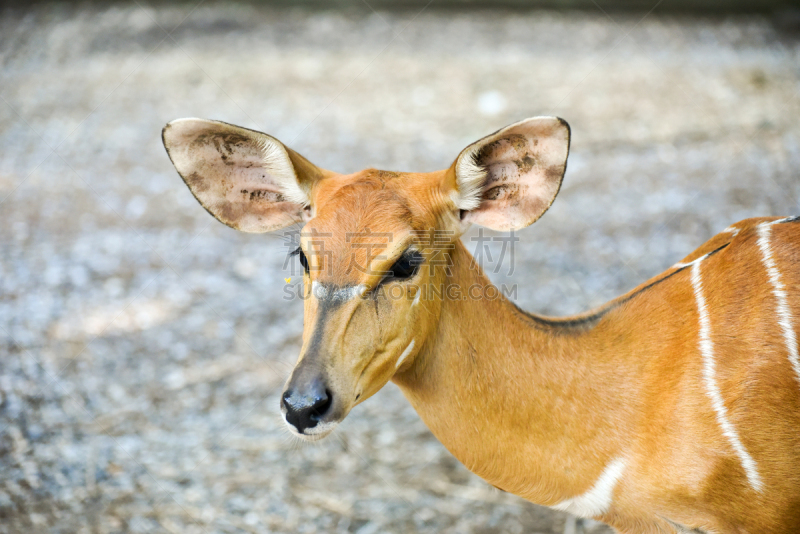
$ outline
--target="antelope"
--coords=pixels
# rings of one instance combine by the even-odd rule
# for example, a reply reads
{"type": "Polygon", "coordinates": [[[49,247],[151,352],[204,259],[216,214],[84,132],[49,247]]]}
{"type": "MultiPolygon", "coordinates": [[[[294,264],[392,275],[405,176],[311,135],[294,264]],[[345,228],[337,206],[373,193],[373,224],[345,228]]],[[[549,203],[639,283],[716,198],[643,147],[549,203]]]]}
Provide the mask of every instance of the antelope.
{"type": "Polygon", "coordinates": [[[561,188],[570,142],[570,128],[562,118],[536,116],[510,125],[465,147],[447,170],[428,173],[393,172],[371,169],[345,175],[319,168],[270,135],[216,121],[182,118],[166,125],[161,138],[175,167],[199,203],[220,222],[244,232],[267,232],[303,223],[298,254],[304,269],[304,330],[299,358],[281,396],[280,408],[289,430],[309,442],[328,436],[350,411],[392,380],[443,445],[472,472],[498,488],[538,504],[607,523],[621,533],[800,533],[800,361],[796,334],[800,312],[800,256],[798,218],[753,218],[731,225],[668,270],[593,311],[563,319],[524,312],[504,296],[465,295],[467,287],[494,288],[459,238],[472,223],[500,231],[525,228],[545,213],[561,188]],[[435,231],[446,242],[448,262],[436,262],[427,238],[435,231]],[[391,238],[365,246],[367,237],[379,234],[391,238]],[[430,287],[463,288],[460,293],[424,290],[430,287]]]}

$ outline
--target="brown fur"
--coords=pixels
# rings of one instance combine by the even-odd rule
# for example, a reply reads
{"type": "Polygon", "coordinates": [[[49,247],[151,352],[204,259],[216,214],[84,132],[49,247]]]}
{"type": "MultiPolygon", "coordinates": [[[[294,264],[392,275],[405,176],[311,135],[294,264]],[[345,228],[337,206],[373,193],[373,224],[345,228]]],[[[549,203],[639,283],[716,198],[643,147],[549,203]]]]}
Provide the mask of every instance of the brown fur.
{"type": "MultiPolygon", "coordinates": [[[[776,301],[757,243],[756,225],[768,219],[748,219],[711,239],[682,261],[690,262],[710,253],[702,262],[702,283],[710,319],[717,383],[731,422],[757,465],[765,488],[758,494],[748,483],[740,461],[721,430],[703,380],[703,358],[699,348],[699,316],[689,268],[677,266],[592,313],[562,320],[529,316],[501,296],[495,299],[451,298],[427,291],[416,306],[413,298],[426,287],[455,286],[463,293],[470,287],[491,285],[458,238],[465,225],[451,198],[456,185],[455,169],[423,174],[367,170],[346,176],[318,169],[290,151],[300,181],[306,180],[314,214],[304,229],[303,248],[312,266],[305,285],[310,294],[312,281],[330,289],[363,285],[367,295],[335,304],[312,296],[305,300],[305,332],[294,380],[302,373],[325,373],[337,400],[334,417],[338,420],[393,379],[437,438],[472,471],[499,488],[543,505],[552,505],[587,492],[613,458],[625,457],[628,463],[613,492],[613,503],[599,518],[623,533],[678,532],[678,525],[708,533],[788,534],[800,531],[800,385],[790,365],[785,340],[778,322],[776,301]],[[410,244],[424,252],[427,262],[412,283],[387,283],[402,298],[387,298],[376,293],[381,276],[410,244]],[[449,265],[433,264],[422,230],[448,232],[449,265]],[[385,243],[363,236],[366,231],[391,235],[385,243]],[[399,357],[413,339],[415,348],[396,370],[399,357]]],[[[798,222],[772,225],[771,249],[795,317],[800,313],[800,249],[797,245],[798,222]]],[[[529,147],[525,138],[510,137],[499,142],[491,136],[483,155],[529,147]]],[[[190,188],[208,186],[208,177],[186,179],[190,188]]],[[[224,212],[220,217],[225,220],[242,214],[224,212]]],[[[537,201],[549,207],[550,196],[537,201]]]]}

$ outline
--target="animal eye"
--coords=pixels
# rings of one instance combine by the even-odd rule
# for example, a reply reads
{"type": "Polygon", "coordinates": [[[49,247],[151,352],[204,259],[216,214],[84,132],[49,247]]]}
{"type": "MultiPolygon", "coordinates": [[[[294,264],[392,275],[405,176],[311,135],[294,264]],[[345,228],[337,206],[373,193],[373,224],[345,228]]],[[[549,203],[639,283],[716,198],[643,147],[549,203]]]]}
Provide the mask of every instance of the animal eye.
{"type": "Polygon", "coordinates": [[[392,266],[386,279],[403,280],[410,278],[416,274],[424,259],[421,253],[417,251],[406,251],[392,266]]]}
{"type": "Polygon", "coordinates": [[[301,248],[302,247],[297,246],[299,247],[293,251],[290,255],[293,256],[298,256],[301,264],[306,273],[309,273],[309,267],[307,259],[301,248]]]}

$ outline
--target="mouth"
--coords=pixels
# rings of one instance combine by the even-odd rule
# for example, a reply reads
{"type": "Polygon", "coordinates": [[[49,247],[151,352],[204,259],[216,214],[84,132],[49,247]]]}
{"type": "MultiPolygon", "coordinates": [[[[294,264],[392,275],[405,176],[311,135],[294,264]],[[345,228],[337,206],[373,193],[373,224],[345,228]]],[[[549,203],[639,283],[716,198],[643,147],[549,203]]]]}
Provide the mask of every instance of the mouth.
{"type": "Polygon", "coordinates": [[[280,403],[280,410],[283,420],[291,435],[305,441],[318,441],[328,436],[345,417],[347,412],[341,405],[341,400],[327,387],[324,377],[310,380],[296,380],[296,384],[289,383],[281,396],[280,403]]]}
{"type": "Polygon", "coordinates": [[[305,441],[310,442],[318,441],[323,439],[332,433],[339,423],[338,421],[324,422],[317,423],[314,427],[307,428],[302,432],[298,432],[295,426],[288,422],[284,415],[283,420],[292,435],[297,437],[305,441]]]}

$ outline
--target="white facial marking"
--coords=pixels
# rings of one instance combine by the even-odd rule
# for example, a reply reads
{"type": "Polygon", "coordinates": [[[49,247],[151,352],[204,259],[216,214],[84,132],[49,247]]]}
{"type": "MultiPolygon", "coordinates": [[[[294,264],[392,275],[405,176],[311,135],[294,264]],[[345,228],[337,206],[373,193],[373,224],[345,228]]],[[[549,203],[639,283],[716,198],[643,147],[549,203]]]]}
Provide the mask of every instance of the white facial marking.
{"type": "Polygon", "coordinates": [[[412,303],[412,307],[417,305],[419,303],[420,299],[420,294],[421,296],[422,291],[421,289],[417,289],[417,292],[412,303]]]}
{"type": "Polygon", "coordinates": [[[789,307],[784,285],[781,280],[779,272],[771,253],[770,242],[771,223],[763,223],[758,226],[758,245],[761,250],[763,263],[767,271],[774,295],[777,301],[778,322],[783,332],[785,341],[788,351],[788,357],[797,378],[800,383],[800,359],[795,331],[792,326],[792,315],[789,307]]]}
{"type": "Polygon", "coordinates": [[[304,434],[308,436],[316,436],[320,438],[325,436],[332,432],[339,422],[326,422],[324,423],[319,423],[313,427],[309,428],[305,430],[304,434]]]}
{"type": "Polygon", "coordinates": [[[739,458],[751,487],[758,492],[762,491],[763,485],[758,473],[756,464],[741,442],[736,430],[729,420],[727,414],[727,410],[716,382],[714,349],[711,337],[710,320],[703,291],[701,276],[701,264],[698,260],[692,267],[691,279],[698,308],[699,322],[699,346],[703,359],[703,376],[706,387],[706,392],[710,399],[715,412],[717,421],[739,458]]]}
{"type": "Polygon", "coordinates": [[[339,300],[344,301],[349,300],[353,298],[362,296],[366,288],[364,285],[358,285],[356,286],[346,287],[334,290],[331,293],[330,299],[335,300],[339,300]]]}
{"type": "Polygon", "coordinates": [[[367,289],[365,285],[361,284],[356,286],[352,286],[335,289],[330,288],[316,281],[312,281],[312,294],[319,300],[325,300],[344,301],[363,296],[367,289]]]}
{"type": "Polygon", "coordinates": [[[323,300],[323,299],[327,298],[328,291],[326,287],[314,280],[312,283],[311,291],[315,298],[319,300],[323,300]]]}
{"type": "Polygon", "coordinates": [[[599,477],[593,487],[583,494],[563,501],[552,506],[552,508],[570,513],[579,517],[589,518],[600,515],[608,511],[612,502],[614,488],[621,477],[626,466],[625,459],[617,458],[609,463],[599,477]]]}
{"type": "Polygon", "coordinates": [[[284,422],[290,431],[292,435],[296,436],[306,441],[316,441],[325,437],[331,433],[339,423],[337,422],[331,422],[319,423],[315,426],[311,428],[307,428],[304,433],[298,432],[296,427],[287,420],[286,417],[285,410],[281,409],[284,422]]]}
{"type": "Polygon", "coordinates": [[[396,364],[396,369],[398,369],[407,356],[411,353],[413,349],[415,344],[415,340],[413,339],[403,352],[398,360],[396,364]]]}

